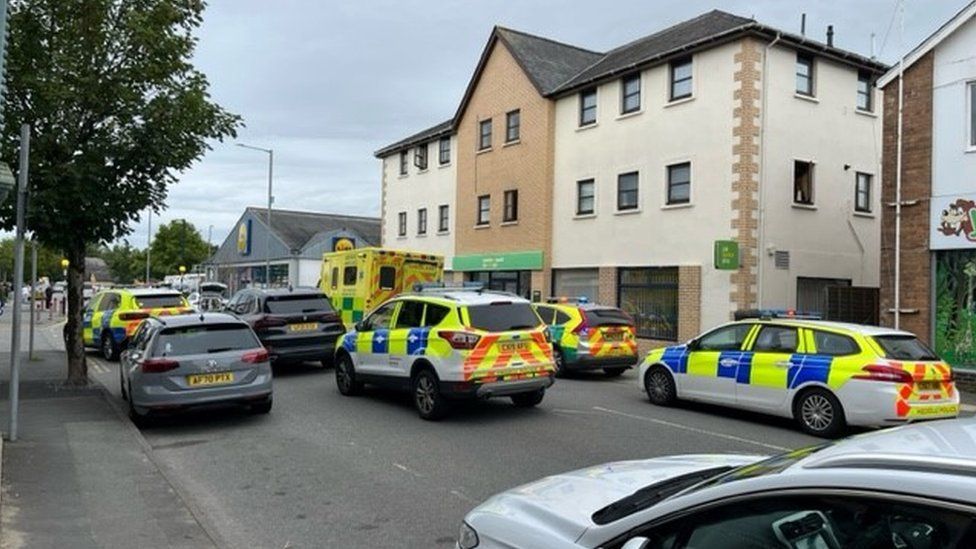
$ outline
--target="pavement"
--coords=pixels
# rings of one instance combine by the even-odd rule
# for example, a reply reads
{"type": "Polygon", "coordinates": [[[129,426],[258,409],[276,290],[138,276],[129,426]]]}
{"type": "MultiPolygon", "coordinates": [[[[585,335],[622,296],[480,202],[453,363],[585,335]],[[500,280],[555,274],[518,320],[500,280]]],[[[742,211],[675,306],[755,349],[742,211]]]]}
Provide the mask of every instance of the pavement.
{"type": "MultiPolygon", "coordinates": [[[[559,380],[537,409],[517,409],[505,400],[466,404],[444,421],[432,423],[419,420],[407,396],[372,389],[358,398],[343,397],[336,391],[333,371],[309,364],[275,368],[275,408],[268,416],[250,415],[235,409],[203,411],[166,418],[138,431],[122,414],[117,365],[89,354],[89,368],[95,387],[67,390],[59,384],[65,370],[58,323],[38,330],[39,359],[24,367],[21,415],[21,440],[3,447],[0,547],[452,547],[461,518],[473,507],[494,493],[544,476],[604,462],[672,454],[728,452],[770,454],[819,442],[797,430],[790,421],[711,406],[683,404],[673,408],[653,408],[640,393],[632,370],[616,380],[593,374],[559,380]]],[[[9,348],[9,327],[0,316],[0,349],[9,348]]],[[[976,410],[976,395],[966,395],[967,416],[976,410]]],[[[6,375],[8,357],[0,355],[0,370],[6,375]]],[[[1,425],[6,426],[6,403],[2,403],[1,425]]]]}

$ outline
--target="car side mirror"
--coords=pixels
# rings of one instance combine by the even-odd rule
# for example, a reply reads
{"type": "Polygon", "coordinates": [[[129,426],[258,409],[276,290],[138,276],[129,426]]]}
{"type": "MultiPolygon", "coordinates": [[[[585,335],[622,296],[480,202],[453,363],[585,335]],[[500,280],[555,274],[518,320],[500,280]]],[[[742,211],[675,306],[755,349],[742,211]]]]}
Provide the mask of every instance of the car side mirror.
{"type": "Polygon", "coordinates": [[[696,339],[691,339],[686,344],[689,351],[697,350],[699,346],[699,341],[696,339]]]}
{"type": "Polygon", "coordinates": [[[635,537],[630,539],[623,545],[621,549],[647,549],[650,545],[650,539],[643,537],[635,537]]]}
{"type": "Polygon", "coordinates": [[[359,321],[354,324],[354,328],[356,332],[361,332],[366,331],[367,327],[365,322],[363,321],[359,321]]]}

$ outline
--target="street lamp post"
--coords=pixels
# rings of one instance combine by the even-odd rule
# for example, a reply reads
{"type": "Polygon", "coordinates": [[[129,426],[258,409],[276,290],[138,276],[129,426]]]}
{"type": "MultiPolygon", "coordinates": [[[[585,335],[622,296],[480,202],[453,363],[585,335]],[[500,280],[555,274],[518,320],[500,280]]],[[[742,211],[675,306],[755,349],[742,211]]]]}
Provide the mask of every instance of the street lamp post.
{"type": "Polygon", "coordinates": [[[184,275],[186,271],[186,269],[185,265],[180,265],[178,268],[180,275],[180,291],[183,292],[184,290],[184,275]]]}
{"type": "Polygon", "coordinates": [[[60,310],[62,315],[66,315],[67,288],[67,273],[70,262],[67,258],[62,258],[60,262],[62,269],[63,278],[65,282],[65,287],[64,292],[60,301],[60,310]]]}
{"type": "Polygon", "coordinates": [[[274,154],[273,149],[269,149],[238,143],[237,146],[267,153],[269,158],[268,173],[268,193],[266,222],[269,233],[265,239],[265,255],[266,253],[265,266],[266,270],[265,275],[265,288],[270,287],[270,239],[272,208],[273,197],[272,192],[273,170],[273,162],[274,154]]]}

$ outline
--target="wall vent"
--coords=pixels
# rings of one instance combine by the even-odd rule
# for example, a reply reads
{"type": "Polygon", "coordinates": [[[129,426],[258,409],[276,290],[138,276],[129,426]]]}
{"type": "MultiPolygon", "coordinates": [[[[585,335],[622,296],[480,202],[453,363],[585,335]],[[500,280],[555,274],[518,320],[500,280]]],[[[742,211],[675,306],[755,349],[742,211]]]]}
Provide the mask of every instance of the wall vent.
{"type": "Polygon", "coordinates": [[[778,269],[788,270],[790,267],[790,252],[786,250],[777,250],[774,255],[774,259],[775,267],[778,269]]]}

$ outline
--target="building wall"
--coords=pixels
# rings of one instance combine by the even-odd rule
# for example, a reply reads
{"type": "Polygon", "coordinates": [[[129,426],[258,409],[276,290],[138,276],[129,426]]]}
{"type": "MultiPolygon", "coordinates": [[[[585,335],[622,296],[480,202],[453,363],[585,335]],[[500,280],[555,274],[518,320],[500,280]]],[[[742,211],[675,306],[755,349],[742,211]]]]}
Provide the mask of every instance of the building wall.
{"type": "Polygon", "coordinates": [[[598,87],[597,124],[579,128],[579,96],[575,94],[557,99],[555,107],[555,159],[553,211],[553,268],[600,267],[600,300],[616,302],[616,273],[606,266],[689,266],[700,269],[701,307],[698,316],[703,327],[729,320],[730,273],[712,267],[713,241],[733,237],[730,227],[732,192],[732,151],[735,55],[740,46],[736,42],[696,54],[693,60],[693,99],[668,103],[669,67],[659,66],[642,71],[642,109],[635,114],[620,115],[621,81],[615,80],[598,87]],[[666,206],[667,165],[691,161],[691,204],[678,206],[666,206]],[[639,171],[638,210],[618,213],[616,201],[617,175],[632,171],[639,171]],[[595,180],[595,215],[576,216],[576,182],[591,178],[595,180]]]}
{"type": "MultiPolygon", "coordinates": [[[[881,126],[879,115],[856,111],[857,70],[820,57],[815,60],[815,100],[796,95],[795,74],[796,50],[775,46],[768,52],[764,128],[765,135],[760,137],[762,171],[760,191],[763,218],[760,241],[761,305],[765,307],[796,307],[797,276],[850,279],[855,286],[878,286],[881,200],[880,145],[881,126]],[[793,202],[793,160],[814,161],[814,208],[802,207],[793,202]],[[854,208],[856,171],[873,175],[870,215],[857,213],[854,208]],[[776,269],[771,250],[789,250],[790,270],[776,269]]],[[[879,112],[879,101],[874,100],[874,111],[879,112]]]]}
{"type": "Polygon", "coordinates": [[[976,151],[969,147],[968,138],[966,85],[976,80],[976,19],[970,19],[935,48],[933,63],[933,82],[934,89],[932,99],[933,135],[932,192],[933,196],[972,194],[976,191],[976,151]]]}
{"type": "MultiPolygon", "coordinates": [[[[929,229],[929,201],[932,188],[932,152],[933,136],[932,119],[933,69],[934,55],[930,52],[906,70],[904,82],[902,164],[902,201],[919,201],[916,205],[903,207],[902,212],[900,309],[918,312],[901,314],[900,328],[916,333],[925,340],[929,340],[932,315],[931,298],[931,265],[928,245],[929,229]]],[[[897,78],[885,86],[883,135],[884,167],[882,202],[886,204],[896,202],[896,165],[899,84],[897,78]]],[[[894,315],[890,312],[894,307],[895,221],[893,208],[885,207],[882,214],[881,273],[881,323],[891,327],[894,323],[894,315]]]]}
{"type": "MultiPolygon", "coordinates": [[[[553,124],[552,103],[541,96],[501,41],[495,43],[463,114],[457,124],[457,170],[455,246],[457,255],[536,250],[542,250],[545,266],[550,264],[553,124]],[[503,223],[503,192],[515,188],[519,193],[519,215],[516,223],[503,223]],[[520,109],[520,139],[514,144],[505,144],[506,112],[520,109]],[[477,151],[478,122],[490,117],[492,121],[492,148],[485,151],[477,151]],[[490,225],[477,227],[477,196],[491,195],[490,225]]],[[[544,273],[533,278],[533,287],[548,296],[549,277],[547,268],[544,273]]]]}
{"type": "Polygon", "coordinates": [[[451,161],[445,165],[440,165],[438,159],[439,138],[428,143],[428,169],[420,171],[413,163],[415,147],[408,150],[408,175],[399,175],[399,153],[395,153],[382,159],[383,194],[382,223],[382,246],[392,248],[426,252],[445,256],[445,265],[450,266],[455,246],[455,219],[457,212],[455,206],[457,170],[457,138],[451,137],[451,161]],[[438,232],[438,207],[446,204],[449,209],[449,226],[446,232],[438,232]],[[427,235],[418,235],[418,212],[420,208],[427,208],[427,235]],[[400,212],[407,212],[407,236],[398,236],[398,216],[400,212]]]}

